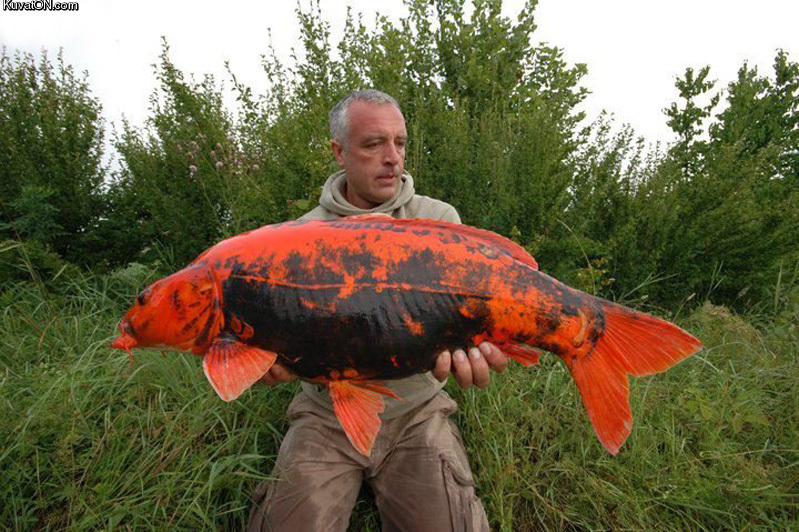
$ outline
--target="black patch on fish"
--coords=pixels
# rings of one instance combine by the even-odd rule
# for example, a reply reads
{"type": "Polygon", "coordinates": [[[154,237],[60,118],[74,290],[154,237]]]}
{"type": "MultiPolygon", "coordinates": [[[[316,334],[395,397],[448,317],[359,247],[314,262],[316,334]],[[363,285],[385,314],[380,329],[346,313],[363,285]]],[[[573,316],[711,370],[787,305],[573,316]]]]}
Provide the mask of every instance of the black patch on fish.
{"type": "Polygon", "coordinates": [[[470,264],[463,279],[464,285],[468,287],[482,287],[495,274],[490,266],[481,262],[476,262],[471,264],[470,264]]]}
{"type": "Polygon", "coordinates": [[[372,274],[375,268],[380,264],[380,260],[362,243],[358,248],[345,247],[335,251],[330,252],[343,267],[344,271],[356,272],[362,269],[364,273],[359,280],[369,282],[375,281],[372,274]]]}
{"type": "Polygon", "coordinates": [[[303,266],[308,262],[304,260],[303,255],[296,251],[291,251],[283,262],[283,266],[286,270],[286,280],[293,283],[302,282],[308,280],[307,269],[303,266]]]}
{"type": "Polygon", "coordinates": [[[177,290],[171,292],[169,298],[172,305],[176,310],[180,311],[182,308],[182,304],[179,297],[177,290]]]}
{"type": "MultiPolygon", "coordinates": [[[[208,318],[205,323],[200,333],[195,340],[195,345],[203,346],[209,344],[209,335],[218,312],[221,312],[218,299],[215,299],[209,306],[211,310],[208,314],[208,318]]],[[[202,312],[205,313],[206,309],[202,312]]]]}
{"type": "Polygon", "coordinates": [[[405,259],[397,263],[389,273],[389,277],[393,282],[404,283],[419,283],[426,286],[437,287],[441,286],[441,281],[444,275],[442,267],[446,260],[446,257],[440,256],[429,248],[424,248],[420,250],[410,251],[405,259]]]}
{"type": "Polygon", "coordinates": [[[185,334],[186,333],[192,330],[195,326],[198,320],[199,316],[197,316],[185,324],[181,330],[181,332],[185,334]]]}
{"type": "Polygon", "coordinates": [[[329,375],[330,371],[353,367],[367,378],[397,378],[433,369],[436,354],[444,349],[462,348],[467,340],[491,327],[485,298],[409,289],[362,287],[345,298],[338,298],[338,288],[307,288],[266,283],[250,283],[231,277],[223,283],[224,300],[236,306],[225,311],[234,313],[253,327],[255,334],[248,342],[280,354],[282,363],[302,377],[311,378],[329,375]],[[411,334],[406,323],[408,319],[420,324],[425,332],[421,335],[411,334]],[[472,317],[464,317],[458,309],[465,305],[474,310],[472,317]],[[335,302],[335,312],[328,309],[335,302]]]}

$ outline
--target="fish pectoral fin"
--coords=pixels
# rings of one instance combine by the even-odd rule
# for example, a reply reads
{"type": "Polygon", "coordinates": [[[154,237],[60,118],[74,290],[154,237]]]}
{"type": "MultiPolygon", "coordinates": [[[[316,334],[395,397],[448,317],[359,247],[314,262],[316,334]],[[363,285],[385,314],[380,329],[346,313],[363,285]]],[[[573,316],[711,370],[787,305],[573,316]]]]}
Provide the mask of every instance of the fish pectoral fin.
{"type": "Polygon", "coordinates": [[[277,354],[257,347],[247,345],[235,339],[223,338],[217,338],[208,349],[203,359],[203,371],[216,392],[223,400],[228,402],[233,401],[256,382],[271,369],[277,358],[277,354]]]}
{"type": "Polygon", "coordinates": [[[526,367],[538,364],[541,351],[523,344],[506,344],[499,347],[508,357],[509,357],[526,367]]]}
{"type": "Polygon", "coordinates": [[[335,413],[349,440],[358,451],[368,457],[381,425],[379,414],[383,412],[385,407],[381,394],[396,396],[388,389],[370,382],[362,381],[357,382],[340,380],[327,382],[327,384],[335,413]]]}

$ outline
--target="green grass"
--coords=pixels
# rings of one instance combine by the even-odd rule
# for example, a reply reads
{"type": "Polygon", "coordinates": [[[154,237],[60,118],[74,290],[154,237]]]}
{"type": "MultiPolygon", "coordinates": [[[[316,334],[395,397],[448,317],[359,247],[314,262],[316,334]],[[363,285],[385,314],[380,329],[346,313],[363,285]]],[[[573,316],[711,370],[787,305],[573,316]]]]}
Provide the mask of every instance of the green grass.
{"type": "MultiPolygon", "coordinates": [[[[0,528],[14,530],[102,529],[237,530],[247,521],[252,488],[269,475],[286,423],[285,410],[297,386],[253,389],[231,405],[220,401],[206,382],[196,357],[188,354],[141,352],[131,364],[125,354],[109,347],[117,321],[138,288],[146,282],[148,270],[134,266],[115,274],[76,281],[58,294],[43,295],[33,284],[19,284],[0,293],[0,528]]],[[[785,334],[785,320],[757,329],[720,307],[704,306],[681,322],[707,345],[707,350],[661,375],[634,380],[631,397],[636,426],[618,456],[612,458],[596,440],[569,374],[555,357],[544,357],[539,368],[512,367],[484,390],[449,390],[462,406],[457,417],[492,528],[502,530],[786,530],[799,526],[799,339],[785,334]]],[[[354,530],[379,530],[379,521],[368,494],[359,500],[351,523],[354,530]]]]}

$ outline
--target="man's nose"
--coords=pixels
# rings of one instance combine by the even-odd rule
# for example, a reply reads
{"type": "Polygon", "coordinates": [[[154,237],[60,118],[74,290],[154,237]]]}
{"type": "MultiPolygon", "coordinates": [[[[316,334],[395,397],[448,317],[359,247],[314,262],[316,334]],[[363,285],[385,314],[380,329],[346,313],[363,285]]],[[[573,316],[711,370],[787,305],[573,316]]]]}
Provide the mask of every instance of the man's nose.
{"type": "Polygon", "coordinates": [[[384,161],[386,164],[390,164],[394,166],[398,165],[400,163],[401,157],[400,153],[395,144],[391,142],[388,142],[384,151],[384,161]]]}

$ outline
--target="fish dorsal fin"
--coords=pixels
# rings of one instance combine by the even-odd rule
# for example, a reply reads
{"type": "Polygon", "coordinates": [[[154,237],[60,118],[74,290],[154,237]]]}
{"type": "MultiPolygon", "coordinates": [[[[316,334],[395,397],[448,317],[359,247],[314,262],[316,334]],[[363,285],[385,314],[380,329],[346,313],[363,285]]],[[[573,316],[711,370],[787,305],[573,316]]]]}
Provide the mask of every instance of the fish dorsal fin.
{"type": "Polygon", "coordinates": [[[345,218],[348,220],[355,220],[368,221],[372,219],[378,219],[384,221],[387,219],[393,219],[393,217],[386,213],[370,213],[366,214],[362,214],[346,216],[345,218]]]}
{"type": "Polygon", "coordinates": [[[276,353],[264,350],[257,347],[247,345],[232,337],[221,337],[216,339],[208,349],[203,359],[203,371],[216,392],[223,400],[228,402],[234,400],[250,387],[271,369],[277,357],[276,353]]]}
{"type": "Polygon", "coordinates": [[[387,223],[410,226],[418,230],[430,229],[428,230],[442,229],[470,237],[487,245],[494,246],[511,257],[537,270],[538,266],[537,262],[523,247],[507,238],[491,231],[470,226],[440,221],[424,219],[395,219],[382,214],[363,214],[365,215],[350,216],[336,221],[339,222],[344,221],[358,223],[370,222],[387,223]]]}
{"type": "Polygon", "coordinates": [[[328,382],[327,385],[335,413],[349,440],[358,451],[365,456],[369,456],[376,437],[381,425],[379,414],[383,412],[385,405],[381,394],[397,398],[389,389],[374,383],[341,380],[328,382]]]}

